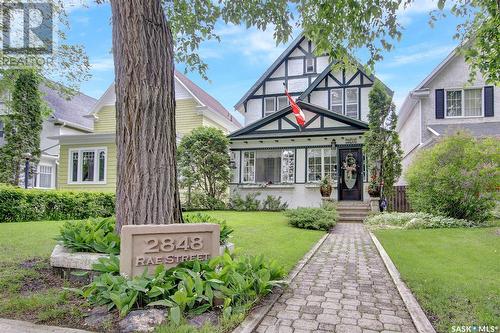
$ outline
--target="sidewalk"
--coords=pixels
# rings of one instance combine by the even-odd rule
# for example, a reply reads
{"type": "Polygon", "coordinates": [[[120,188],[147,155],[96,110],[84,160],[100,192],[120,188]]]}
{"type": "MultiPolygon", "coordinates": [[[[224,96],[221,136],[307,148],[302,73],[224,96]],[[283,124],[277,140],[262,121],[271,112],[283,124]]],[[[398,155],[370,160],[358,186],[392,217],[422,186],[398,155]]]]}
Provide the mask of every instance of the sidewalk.
{"type": "Polygon", "coordinates": [[[32,323],[24,321],[7,319],[0,318],[0,332],[3,333],[91,333],[91,332],[83,330],[61,327],[53,326],[39,325],[32,323]]]}
{"type": "Polygon", "coordinates": [[[255,332],[292,332],[296,333],[315,332],[359,333],[394,332],[417,333],[403,302],[368,233],[362,224],[354,223],[339,223],[311,259],[297,276],[291,285],[273,306],[255,332]]]}

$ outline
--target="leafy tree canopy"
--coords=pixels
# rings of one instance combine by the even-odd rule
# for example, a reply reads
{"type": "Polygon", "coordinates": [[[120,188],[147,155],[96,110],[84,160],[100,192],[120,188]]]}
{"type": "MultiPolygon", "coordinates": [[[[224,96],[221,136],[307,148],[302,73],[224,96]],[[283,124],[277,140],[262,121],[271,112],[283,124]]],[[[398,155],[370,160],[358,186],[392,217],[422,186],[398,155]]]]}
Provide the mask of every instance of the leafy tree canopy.
{"type": "Polygon", "coordinates": [[[178,147],[178,165],[181,178],[180,182],[180,186],[189,192],[188,205],[193,205],[190,199],[194,199],[196,208],[207,208],[209,209],[220,208],[224,206],[222,200],[226,194],[230,179],[229,158],[229,140],[220,129],[209,127],[200,127],[195,129],[189,134],[183,137],[178,147]]]}
{"type": "MultiPolygon", "coordinates": [[[[394,44],[402,37],[402,27],[398,20],[399,10],[413,5],[418,6],[418,0],[369,0],[359,1],[355,0],[323,1],[314,0],[246,1],[163,0],[166,14],[174,34],[176,46],[176,62],[185,64],[188,71],[197,69],[205,79],[207,66],[197,52],[201,42],[208,39],[221,40],[216,28],[218,20],[232,24],[244,24],[248,27],[256,27],[261,30],[272,29],[277,44],[285,42],[291,37],[294,27],[303,30],[305,35],[317,45],[316,52],[329,54],[331,58],[338,61],[337,66],[352,67],[352,57],[348,54],[360,49],[368,51],[369,57],[367,61],[368,70],[372,70],[375,63],[383,59],[383,52],[393,50],[394,44]]],[[[500,25],[499,2],[495,0],[439,0],[436,9],[430,12],[430,24],[449,13],[463,19],[457,27],[457,33],[454,37],[463,45],[462,51],[473,69],[483,74],[490,83],[500,83],[499,61],[500,35],[498,31],[500,25]]]]}
{"type": "Polygon", "coordinates": [[[402,155],[403,154],[398,133],[396,132],[397,120],[397,116],[395,112],[395,106],[383,85],[377,81],[369,94],[369,113],[368,115],[369,129],[364,135],[364,149],[372,175],[372,180],[377,184],[370,184],[377,186],[383,184],[384,194],[389,195],[392,193],[394,184],[401,174],[402,169],[401,165],[402,155]]]}

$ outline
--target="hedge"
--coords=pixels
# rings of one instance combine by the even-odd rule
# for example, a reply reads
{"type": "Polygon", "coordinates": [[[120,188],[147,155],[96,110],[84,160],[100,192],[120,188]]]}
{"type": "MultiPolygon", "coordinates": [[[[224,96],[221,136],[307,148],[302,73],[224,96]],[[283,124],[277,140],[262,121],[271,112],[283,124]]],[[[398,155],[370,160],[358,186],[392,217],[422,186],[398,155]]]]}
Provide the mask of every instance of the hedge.
{"type": "Polygon", "coordinates": [[[114,215],[115,205],[115,194],[113,193],[75,191],[23,189],[5,185],[0,185],[0,223],[5,222],[37,221],[42,220],[55,220],[84,219],[92,217],[106,217],[114,215]]]}

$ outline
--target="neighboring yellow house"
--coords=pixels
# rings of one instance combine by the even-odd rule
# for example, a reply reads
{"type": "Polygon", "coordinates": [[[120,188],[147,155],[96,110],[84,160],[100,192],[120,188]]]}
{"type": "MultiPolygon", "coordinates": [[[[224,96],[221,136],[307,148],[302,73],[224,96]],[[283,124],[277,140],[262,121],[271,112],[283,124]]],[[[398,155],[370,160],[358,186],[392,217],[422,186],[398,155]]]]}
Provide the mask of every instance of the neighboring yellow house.
{"type": "MultiPolygon", "coordinates": [[[[116,172],[117,166],[115,136],[116,127],[115,104],[115,93],[114,84],[112,84],[94,106],[92,111],[87,117],[93,119],[93,129],[92,133],[80,135],[62,135],[58,137],[60,144],[60,152],[57,188],[61,189],[76,190],[114,191],[116,184],[116,172]]],[[[240,123],[216,100],[182,74],[175,71],[175,83],[177,140],[195,128],[202,126],[209,126],[219,128],[227,134],[241,128],[240,123]]]]}

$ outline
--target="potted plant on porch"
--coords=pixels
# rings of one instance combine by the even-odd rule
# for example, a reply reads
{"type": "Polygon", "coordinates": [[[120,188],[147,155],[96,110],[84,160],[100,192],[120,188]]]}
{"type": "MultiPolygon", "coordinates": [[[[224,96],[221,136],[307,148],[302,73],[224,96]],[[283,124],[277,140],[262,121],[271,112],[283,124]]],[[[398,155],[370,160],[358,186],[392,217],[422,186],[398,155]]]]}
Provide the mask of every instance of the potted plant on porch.
{"type": "Polygon", "coordinates": [[[330,177],[328,175],[321,180],[320,191],[322,197],[326,198],[330,197],[330,196],[332,192],[332,181],[330,177]]]}
{"type": "Polygon", "coordinates": [[[380,189],[381,189],[379,180],[375,172],[373,172],[370,178],[370,180],[367,191],[370,196],[370,197],[374,197],[379,198],[380,196],[380,189]]]}

